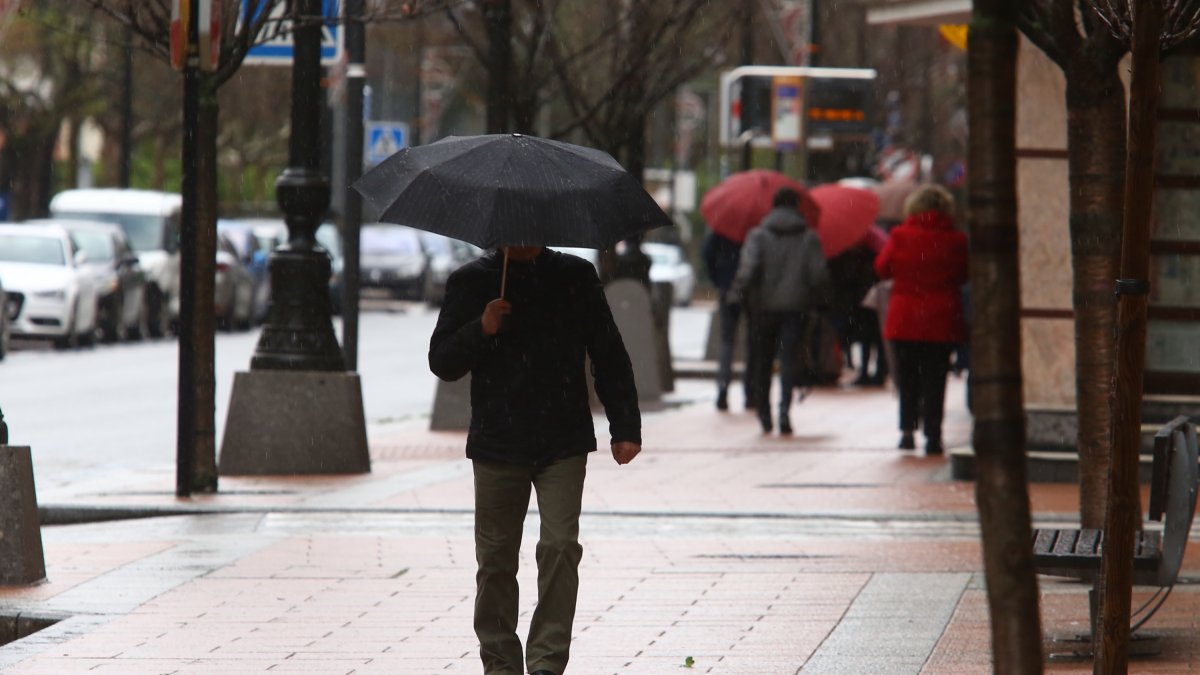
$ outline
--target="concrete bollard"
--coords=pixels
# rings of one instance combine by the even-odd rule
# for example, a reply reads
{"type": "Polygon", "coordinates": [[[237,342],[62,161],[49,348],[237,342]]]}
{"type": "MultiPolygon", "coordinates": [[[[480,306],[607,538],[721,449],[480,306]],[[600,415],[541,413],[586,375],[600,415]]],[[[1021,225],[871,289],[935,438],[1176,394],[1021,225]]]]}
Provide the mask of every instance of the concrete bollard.
{"type": "Polygon", "coordinates": [[[471,416],[470,387],[471,377],[469,373],[468,375],[454,382],[449,382],[438,379],[437,382],[430,424],[430,429],[436,431],[469,431],[471,416]]]}
{"type": "Polygon", "coordinates": [[[639,399],[642,404],[660,402],[663,389],[660,376],[653,317],[649,292],[644,285],[631,279],[618,279],[605,286],[606,298],[631,360],[639,399]]]}
{"type": "Polygon", "coordinates": [[[46,575],[30,448],[26,446],[0,445],[0,585],[24,585],[43,580],[46,575]]]}

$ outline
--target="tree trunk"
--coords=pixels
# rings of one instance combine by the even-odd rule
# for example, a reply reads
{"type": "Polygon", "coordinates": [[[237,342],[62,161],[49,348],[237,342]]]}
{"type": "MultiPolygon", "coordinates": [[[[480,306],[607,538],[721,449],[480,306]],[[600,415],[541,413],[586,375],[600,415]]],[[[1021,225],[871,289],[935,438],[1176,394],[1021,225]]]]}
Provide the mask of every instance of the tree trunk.
{"type": "Polygon", "coordinates": [[[1125,95],[1114,58],[1110,64],[1099,65],[1093,60],[1080,58],[1081,62],[1067,73],[1068,148],[1070,180],[1070,233],[1073,268],[1076,384],[1081,522],[1084,528],[1101,528],[1104,520],[1113,427],[1109,400],[1115,372],[1115,350],[1116,304],[1111,283],[1119,269],[1125,154],[1125,95]]]}
{"type": "Polygon", "coordinates": [[[1163,6],[1156,0],[1144,0],[1133,4],[1132,60],[1129,126],[1118,303],[1117,376],[1113,406],[1115,433],[1110,473],[1101,572],[1101,629],[1097,637],[1095,673],[1108,675],[1127,672],[1134,543],[1141,515],[1138,481],[1141,411],[1144,377],[1148,294],[1150,225],[1153,211],[1160,33],[1163,21],[1163,6]]]}
{"type": "Polygon", "coordinates": [[[1016,7],[1007,0],[975,0],[968,56],[969,115],[970,125],[968,187],[971,234],[971,290],[976,311],[972,323],[972,398],[975,417],[973,443],[978,465],[976,493],[982,536],[984,565],[991,620],[995,673],[1042,673],[1042,647],[1036,578],[1032,562],[1030,512],[1025,473],[1025,439],[1020,350],[1018,238],[1016,216],[1015,112],[1017,44],[1015,27],[1016,7]]]}

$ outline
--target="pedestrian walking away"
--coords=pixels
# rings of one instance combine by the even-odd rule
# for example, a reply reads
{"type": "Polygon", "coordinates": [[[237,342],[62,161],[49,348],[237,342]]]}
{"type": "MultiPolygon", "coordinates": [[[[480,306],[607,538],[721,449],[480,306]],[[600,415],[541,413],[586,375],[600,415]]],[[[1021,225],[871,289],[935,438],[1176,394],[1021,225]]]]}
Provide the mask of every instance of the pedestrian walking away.
{"type": "Polygon", "coordinates": [[[742,378],[743,382],[744,401],[747,409],[755,409],[750,374],[753,368],[750,358],[752,351],[752,330],[749,325],[749,318],[740,303],[732,302],[729,297],[729,291],[737,270],[741,244],[721,234],[710,232],[703,245],[703,258],[708,276],[718,290],[718,323],[719,333],[716,408],[722,411],[728,410],[727,392],[732,380],[732,367],[735,351],[739,320],[746,318],[746,356],[742,378]]]}
{"type": "Polygon", "coordinates": [[[905,202],[905,220],[891,232],[887,242],[875,261],[876,273],[883,279],[894,279],[884,324],[884,337],[894,345],[899,404],[900,449],[915,450],[914,434],[919,425],[924,431],[927,455],[943,454],[942,426],[946,381],[951,353],[966,337],[961,288],[968,279],[968,252],[966,235],[955,229],[953,218],[954,202],[949,192],[938,185],[925,185],[914,191],[905,202]]]}
{"type": "Polygon", "coordinates": [[[779,353],[781,394],[779,405],[779,429],[781,434],[792,434],[789,414],[792,395],[798,384],[796,354],[805,326],[806,314],[825,301],[829,291],[829,275],[820,241],[798,209],[801,197],[794,189],[786,187],[777,191],[773,199],[773,207],[759,226],[750,232],[741,251],[738,269],[731,288],[732,296],[736,302],[748,297],[754,330],[753,383],[758,414],[764,433],[771,433],[774,427],[771,409],[770,388],[775,354],[779,353]]]}
{"type": "Polygon", "coordinates": [[[640,416],[631,364],[593,266],[580,258],[539,247],[504,247],[463,266],[448,278],[444,303],[430,342],[429,367],[440,378],[451,381],[471,375],[471,419],[465,452],[473,463],[475,495],[476,594],[474,624],[485,674],[563,675],[568,662],[579,581],[579,520],[587,457],[597,447],[585,373],[585,357],[591,360],[595,391],[608,416],[612,455],[618,464],[630,463],[641,451],[640,416]],[[532,491],[536,496],[541,525],[536,551],[538,598],[524,649],[516,632],[519,610],[517,574],[523,524],[532,491]]]}

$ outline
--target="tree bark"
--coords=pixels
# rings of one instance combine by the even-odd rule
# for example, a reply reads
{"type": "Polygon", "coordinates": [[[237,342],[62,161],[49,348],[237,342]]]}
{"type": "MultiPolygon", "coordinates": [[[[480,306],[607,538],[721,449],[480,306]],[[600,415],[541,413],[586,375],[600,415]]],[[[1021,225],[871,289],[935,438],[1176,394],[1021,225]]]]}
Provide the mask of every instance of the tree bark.
{"type": "Polygon", "coordinates": [[[1076,381],[1081,523],[1084,528],[1101,528],[1104,519],[1112,438],[1111,387],[1115,373],[1115,349],[1116,305],[1111,286],[1119,268],[1125,153],[1125,95],[1115,59],[1105,72],[1080,72],[1097,69],[1088,63],[1067,74],[1068,144],[1070,183],[1070,233],[1073,269],[1073,304],[1075,317],[1076,381]]]}
{"type": "Polygon", "coordinates": [[[1107,675],[1127,672],[1134,545],[1141,513],[1138,479],[1141,412],[1144,376],[1148,294],[1150,225],[1153,211],[1160,33],[1163,21],[1163,6],[1156,0],[1144,0],[1133,4],[1132,64],[1128,145],[1118,301],[1117,375],[1113,408],[1115,432],[1109,483],[1101,573],[1101,629],[1097,637],[1094,673],[1107,675]]]}
{"type": "Polygon", "coordinates": [[[971,290],[976,311],[972,323],[972,396],[975,418],[973,441],[978,466],[976,494],[982,532],[984,565],[991,619],[995,673],[1042,673],[1042,652],[1037,587],[1032,560],[1030,511],[1025,472],[1025,439],[1020,350],[1018,238],[1016,216],[1015,110],[1017,45],[1015,6],[1007,0],[975,0],[968,56],[969,117],[970,123],[968,187],[971,245],[971,290]]]}

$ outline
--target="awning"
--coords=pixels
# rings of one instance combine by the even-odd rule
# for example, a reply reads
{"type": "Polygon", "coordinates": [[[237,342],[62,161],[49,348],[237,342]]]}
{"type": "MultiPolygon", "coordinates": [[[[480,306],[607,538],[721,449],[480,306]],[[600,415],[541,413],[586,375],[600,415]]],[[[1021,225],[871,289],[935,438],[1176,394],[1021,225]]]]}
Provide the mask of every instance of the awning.
{"type": "Polygon", "coordinates": [[[867,25],[934,25],[952,23],[965,23],[969,21],[972,10],[972,0],[877,0],[867,4],[867,25]]]}

